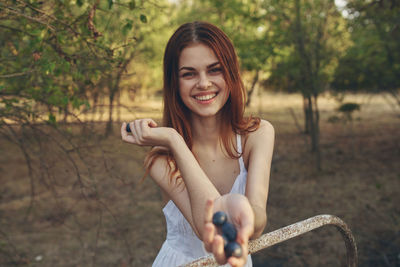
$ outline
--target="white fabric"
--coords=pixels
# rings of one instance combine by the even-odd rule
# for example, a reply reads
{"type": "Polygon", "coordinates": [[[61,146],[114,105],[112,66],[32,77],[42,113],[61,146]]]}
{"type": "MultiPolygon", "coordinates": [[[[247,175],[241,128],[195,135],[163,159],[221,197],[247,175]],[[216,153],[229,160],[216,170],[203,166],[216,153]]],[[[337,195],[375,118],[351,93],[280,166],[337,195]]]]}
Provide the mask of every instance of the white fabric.
{"type": "MultiPolygon", "coordinates": [[[[201,257],[208,255],[209,253],[205,251],[202,241],[196,236],[191,227],[180,211],[173,202],[170,200],[163,209],[166,220],[167,228],[167,237],[160,250],[152,266],[155,267],[171,267],[183,265],[201,257]]],[[[240,172],[231,188],[231,193],[236,193],[245,194],[247,171],[244,164],[242,156],[239,158],[240,172]]],[[[237,144],[238,152],[242,154],[241,140],[241,136],[237,134],[237,144]]],[[[252,262],[250,254],[245,267],[252,267],[252,262]]],[[[223,266],[230,266],[228,263],[223,266]]]]}

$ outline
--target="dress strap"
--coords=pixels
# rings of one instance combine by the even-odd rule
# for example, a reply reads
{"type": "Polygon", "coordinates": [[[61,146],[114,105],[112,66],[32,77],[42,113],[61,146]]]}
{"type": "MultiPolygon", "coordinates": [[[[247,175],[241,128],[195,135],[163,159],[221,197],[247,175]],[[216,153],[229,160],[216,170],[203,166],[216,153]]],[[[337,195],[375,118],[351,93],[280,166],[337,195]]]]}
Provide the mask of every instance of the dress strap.
{"type": "Polygon", "coordinates": [[[240,155],[239,162],[240,168],[240,172],[243,172],[245,169],[245,167],[242,154],[242,150],[241,135],[239,134],[236,135],[237,146],[237,150],[240,155]]]}

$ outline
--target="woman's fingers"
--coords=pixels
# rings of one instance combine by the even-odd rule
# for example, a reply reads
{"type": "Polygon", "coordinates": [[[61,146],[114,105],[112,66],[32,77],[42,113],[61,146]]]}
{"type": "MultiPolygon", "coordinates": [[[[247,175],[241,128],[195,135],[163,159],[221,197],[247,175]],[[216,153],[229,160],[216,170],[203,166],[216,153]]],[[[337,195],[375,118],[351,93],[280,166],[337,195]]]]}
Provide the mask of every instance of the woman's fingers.
{"type": "Polygon", "coordinates": [[[206,202],[205,211],[204,224],[203,237],[203,241],[206,251],[213,253],[216,260],[219,264],[226,263],[223,246],[223,242],[222,237],[216,234],[216,228],[212,222],[213,210],[213,202],[210,198],[206,202]]]}
{"type": "Polygon", "coordinates": [[[238,232],[236,240],[242,247],[242,254],[241,258],[231,257],[227,260],[229,264],[234,267],[240,267],[244,265],[247,261],[248,251],[248,242],[250,237],[253,233],[254,229],[254,214],[250,205],[247,198],[242,195],[233,194],[228,197],[228,210],[230,217],[238,232]]]}
{"type": "Polygon", "coordinates": [[[250,237],[253,233],[254,229],[253,230],[254,221],[252,216],[245,216],[241,218],[240,224],[241,224],[239,229],[238,230],[237,242],[241,245],[242,249],[242,256],[239,258],[234,257],[230,257],[228,260],[229,264],[234,267],[240,267],[244,265],[246,263],[248,254],[248,242],[250,237]]]}
{"type": "MultiPolygon", "coordinates": [[[[233,267],[240,267],[244,266],[244,263],[245,265],[247,259],[242,256],[241,258],[231,257],[228,259],[228,263],[233,267]]],[[[246,256],[247,258],[247,253],[246,256]]]]}
{"type": "Polygon", "coordinates": [[[212,243],[214,239],[215,233],[215,227],[212,223],[213,203],[214,202],[210,199],[209,198],[206,202],[205,211],[204,223],[203,240],[204,246],[206,250],[206,251],[211,252],[212,250],[212,243]]]}
{"type": "Polygon", "coordinates": [[[124,122],[121,127],[121,136],[123,141],[131,143],[136,143],[135,137],[127,132],[126,129],[127,123],[124,122]]]}
{"type": "Polygon", "coordinates": [[[213,224],[209,222],[205,224],[203,234],[203,238],[204,248],[205,248],[207,252],[212,252],[212,244],[214,239],[215,233],[215,228],[213,224]]]}
{"type": "Polygon", "coordinates": [[[212,222],[213,210],[214,205],[213,200],[209,199],[206,201],[205,212],[205,216],[204,221],[205,223],[209,223],[212,222]]]}
{"type": "Polygon", "coordinates": [[[148,119],[148,126],[152,128],[153,128],[158,126],[156,122],[154,120],[150,119],[148,119]]]}
{"type": "Polygon", "coordinates": [[[242,267],[247,262],[248,252],[248,238],[249,236],[247,231],[242,229],[240,231],[239,229],[237,240],[240,245],[241,245],[242,249],[242,256],[239,258],[234,257],[230,257],[228,260],[228,263],[233,267],[242,267]]]}
{"type": "Polygon", "coordinates": [[[154,120],[150,119],[140,119],[127,123],[122,123],[121,128],[121,136],[123,140],[124,141],[140,145],[153,145],[152,142],[152,138],[150,130],[150,128],[154,128],[157,127],[157,123],[154,120]],[[129,126],[130,132],[127,131],[127,126],[129,123],[129,126]]]}
{"type": "Polygon", "coordinates": [[[206,201],[205,212],[204,224],[203,239],[204,246],[207,252],[212,252],[218,264],[222,264],[226,263],[226,260],[224,252],[224,242],[221,236],[216,234],[216,229],[212,221],[214,205],[213,200],[209,199],[206,201]]]}
{"type": "Polygon", "coordinates": [[[240,246],[241,244],[242,250],[242,255],[240,258],[230,257],[229,261],[232,266],[242,266],[246,263],[248,254],[248,239],[240,240],[242,238],[238,237],[239,241],[240,246]]]}
{"type": "Polygon", "coordinates": [[[126,130],[126,127],[127,123],[123,122],[121,126],[121,137],[123,138],[127,136],[128,134],[126,130]]]}
{"type": "Polygon", "coordinates": [[[212,250],[215,260],[216,258],[217,263],[221,265],[226,263],[226,259],[224,249],[224,242],[222,236],[218,235],[216,235],[212,244],[212,250]]]}
{"type": "Polygon", "coordinates": [[[137,144],[142,145],[142,131],[140,127],[140,120],[136,120],[130,123],[132,134],[135,137],[136,141],[137,144]]]}
{"type": "Polygon", "coordinates": [[[138,122],[138,127],[140,127],[140,131],[141,137],[145,142],[146,138],[149,138],[151,133],[151,128],[155,128],[157,126],[156,122],[151,119],[143,119],[138,122]]]}

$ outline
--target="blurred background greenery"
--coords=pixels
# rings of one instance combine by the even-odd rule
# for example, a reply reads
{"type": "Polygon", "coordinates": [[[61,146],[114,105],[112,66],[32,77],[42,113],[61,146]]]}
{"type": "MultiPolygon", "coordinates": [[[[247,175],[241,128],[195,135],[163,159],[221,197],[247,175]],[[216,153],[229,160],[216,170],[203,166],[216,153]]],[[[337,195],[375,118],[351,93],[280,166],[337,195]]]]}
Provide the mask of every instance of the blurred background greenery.
{"type": "MultiPolygon", "coordinates": [[[[5,184],[10,174],[8,166],[14,157],[5,153],[13,150],[20,151],[14,165],[25,170],[23,175],[30,178],[26,191],[9,195],[6,185],[0,195],[0,219],[0,262],[5,265],[44,264],[40,257],[34,260],[7,229],[15,223],[10,218],[9,201],[26,197],[26,203],[19,206],[23,211],[18,223],[35,221],[35,198],[47,189],[55,199],[62,199],[61,188],[70,188],[68,195],[80,190],[79,197],[97,200],[96,227],[109,207],[100,200],[103,192],[91,158],[102,161],[103,172],[109,173],[110,167],[104,155],[121,152],[122,147],[115,150],[101,149],[117,139],[119,122],[145,116],[160,118],[162,79],[162,56],[167,40],[178,26],[185,22],[199,20],[211,22],[223,29],[235,44],[240,61],[241,71],[247,90],[247,104],[249,108],[258,104],[258,114],[262,116],[262,108],[274,104],[267,101],[274,95],[286,94],[276,105],[291,112],[287,120],[296,127],[298,135],[312,156],[311,164],[316,176],[323,176],[321,110],[322,97],[334,99],[334,111],[325,119],[331,123],[340,121],[346,124],[347,134],[356,135],[354,114],[363,110],[361,104],[349,96],[378,97],[384,98],[383,107],[395,117],[384,125],[391,127],[393,150],[390,174],[396,179],[393,185],[399,186],[399,167],[393,163],[399,160],[400,58],[400,2],[395,0],[230,0],[50,0],[0,0],[0,130],[2,141],[2,179],[5,184]],[[63,161],[66,165],[59,168],[69,170],[75,180],[59,184],[60,174],[53,167],[57,165],[53,160],[63,161]],[[301,105],[291,104],[291,95],[299,96],[301,105]]],[[[369,261],[367,255],[363,262],[369,266],[400,266],[399,233],[399,214],[397,209],[391,227],[395,239],[390,242],[390,258],[377,251],[379,260],[369,261]]],[[[137,182],[124,181],[125,171],[111,170],[111,176],[117,177],[124,186],[137,182]]],[[[59,218],[71,213],[66,204],[58,204],[58,214],[50,217],[59,218]]],[[[126,265],[150,264],[132,260],[131,247],[127,248],[129,259],[116,265],[126,265]]],[[[87,260],[63,265],[103,265],[94,260],[96,254],[87,260]]],[[[141,151],[135,159],[138,171],[145,151],[141,151]]],[[[353,138],[349,145],[352,149],[356,146],[353,138]]],[[[381,189],[382,183],[374,182],[381,189]]],[[[128,247],[129,239],[123,242],[128,247]]]]}
{"type": "Polygon", "coordinates": [[[367,1],[356,0],[342,1],[289,1],[267,0],[243,1],[136,1],[111,0],[97,1],[74,0],[68,1],[15,1],[1,1],[1,55],[0,70],[1,110],[1,128],[10,123],[27,124],[33,121],[55,124],[60,120],[67,121],[84,113],[96,114],[96,109],[106,106],[108,111],[106,133],[111,132],[115,106],[121,109],[121,98],[146,99],[160,93],[162,84],[161,61],[166,41],[177,26],[187,21],[202,20],[214,23],[220,27],[231,37],[240,58],[243,76],[248,87],[248,105],[252,100],[255,89],[294,92],[300,92],[304,100],[304,131],[310,134],[312,150],[319,153],[319,123],[318,96],[327,91],[337,94],[349,92],[382,92],[390,96],[394,105],[400,105],[398,90],[400,81],[400,56],[399,3],[393,0],[367,1]]]}

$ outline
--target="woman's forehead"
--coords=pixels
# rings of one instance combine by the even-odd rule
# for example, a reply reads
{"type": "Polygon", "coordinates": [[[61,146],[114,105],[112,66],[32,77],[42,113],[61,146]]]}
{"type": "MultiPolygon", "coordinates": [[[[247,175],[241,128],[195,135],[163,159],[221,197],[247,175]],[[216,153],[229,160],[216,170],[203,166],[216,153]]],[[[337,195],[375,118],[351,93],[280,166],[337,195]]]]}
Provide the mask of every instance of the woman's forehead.
{"type": "Polygon", "coordinates": [[[203,65],[207,66],[216,62],[218,62],[218,59],[215,54],[213,50],[208,46],[204,44],[200,43],[194,43],[184,48],[181,53],[179,59],[179,68],[180,68],[187,65],[193,67],[203,65]]]}

